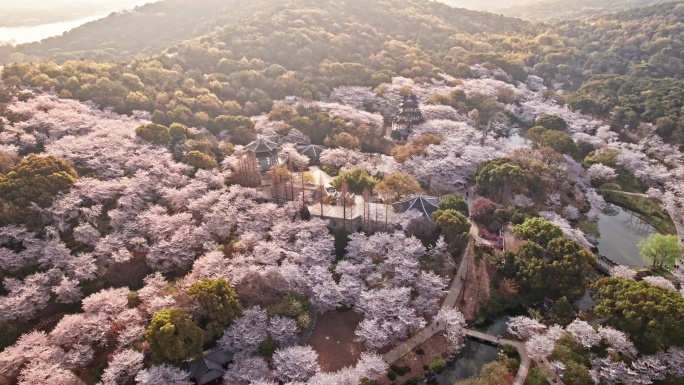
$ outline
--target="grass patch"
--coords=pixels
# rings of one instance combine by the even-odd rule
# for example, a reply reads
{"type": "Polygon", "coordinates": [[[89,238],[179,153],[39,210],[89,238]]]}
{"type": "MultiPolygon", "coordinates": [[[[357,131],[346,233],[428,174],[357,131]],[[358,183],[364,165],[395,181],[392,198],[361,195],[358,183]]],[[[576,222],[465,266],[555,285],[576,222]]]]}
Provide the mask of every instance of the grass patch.
{"type": "Polygon", "coordinates": [[[647,189],[644,185],[640,182],[630,173],[618,167],[616,171],[618,175],[614,182],[621,186],[622,191],[633,193],[646,193],[647,189]]]}
{"type": "Polygon", "coordinates": [[[641,215],[645,220],[653,226],[660,232],[664,234],[676,234],[676,228],[667,211],[656,202],[646,197],[627,195],[612,191],[600,190],[600,192],[608,203],[614,204],[623,208],[641,215]]]}
{"type": "Polygon", "coordinates": [[[526,379],[524,383],[526,385],[550,385],[545,375],[539,367],[535,366],[530,369],[530,370],[526,379]]]}

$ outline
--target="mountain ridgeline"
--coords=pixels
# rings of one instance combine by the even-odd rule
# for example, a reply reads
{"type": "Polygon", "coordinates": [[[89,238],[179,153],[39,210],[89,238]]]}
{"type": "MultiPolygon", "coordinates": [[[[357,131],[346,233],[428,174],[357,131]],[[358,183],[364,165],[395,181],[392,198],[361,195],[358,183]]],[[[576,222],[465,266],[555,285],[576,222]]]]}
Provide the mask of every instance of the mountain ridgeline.
{"type": "Polygon", "coordinates": [[[427,40],[436,29],[473,33],[486,32],[503,32],[509,29],[518,30],[526,24],[522,22],[511,20],[502,21],[500,17],[467,10],[456,10],[440,3],[430,3],[423,1],[355,1],[337,2],[324,0],[316,1],[231,0],[227,1],[215,0],[190,1],[186,0],[168,0],[163,2],[148,4],[131,11],[115,13],[106,18],[92,22],[68,32],[61,36],[46,39],[41,42],[19,46],[19,52],[45,59],[56,60],[83,58],[101,61],[139,58],[162,51],[166,47],[184,40],[207,34],[220,27],[236,28],[263,23],[269,24],[287,20],[298,23],[287,27],[292,28],[309,28],[319,25],[326,26],[329,33],[352,34],[356,32],[344,30],[344,26],[367,26],[376,28],[387,34],[410,35],[422,33],[427,40]],[[282,18],[290,12],[302,18],[282,18]],[[337,29],[329,28],[337,23],[337,29]]]}
{"type": "Polygon", "coordinates": [[[233,0],[226,2],[207,0],[198,3],[185,0],[170,0],[145,6],[132,13],[117,14],[40,43],[19,46],[11,59],[27,55],[55,61],[38,65],[22,64],[6,66],[2,76],[9,88],[24,85],[56,90],[64,97],[92,101],[125,114],[144,109],[173,122],[202,126],[210,119],[226,113],[252,115],[270,111],[273,101],[292,95],[316,100],[342,84],[375,87],[397,75],[424,81],[444,73],[457,78],[472,77],[471,66],[478,64],[504,70],[512,83],[523,81],[529,73],[541,77],[549,88],[564,93],[546,92],[546,96],[593,115],[618,117],[617,125],[634,124],[640,120],[659,124],[659,131],[666,140],[684,144],[684,122],[682,118],[682,53],[684,37],[684,4],[666,3],[584,21],[569,21],[553,25],[532,23],[488,13],[456,9],[442,3],[413,0],[364,1],[360,0],[332,1],[292,0],[286,2],[233,0]],[[124,39],[117,33],[124,30],[131,35],[124,39]],[[121,61],[147,56],[129,63],[121,61]]]}
{"type": "Polygon", "coordinates": [[[455,7],[487,11],[510,17],[520,18],[533,21],[554,21],[571,19],[590,18],[600,15],[620,12],[632,9],[672,1],[670,0],[579,0],[570,2],[562,0],[504,0],[500,1],[490,0],[439,0],[442,2],[455,7]]]}

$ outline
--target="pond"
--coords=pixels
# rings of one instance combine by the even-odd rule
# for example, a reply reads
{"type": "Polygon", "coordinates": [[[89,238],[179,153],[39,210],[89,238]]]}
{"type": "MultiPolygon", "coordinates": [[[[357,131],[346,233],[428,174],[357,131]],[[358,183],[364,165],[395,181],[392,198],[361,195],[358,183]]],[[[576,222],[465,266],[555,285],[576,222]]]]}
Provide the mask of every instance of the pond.
{"type": "MultiPolygon", "coordinates": [[[[450,363],[444,371],[435,377],[439,385],[453,385],[464,379],[478,375],[482,366],[487,363],[494,361],[498,358],[498,348],[488,344],[483,343],[470,339],[466,339],[465,346],[459,358],[450,363]]],[[[507,328],[508,315],[493,320],[489,325],[479,330],[488,334],[495,335],[499,335],[505,333],[507,328]]]]}
{"type": "Polygon", "coordinates": [[[655,228],[643,220],[636,214],[617,206],[608,204],[606,211],[600,216],[597,223],[600,233],[597,246],[600,254],[609,258],[619,264],[631,267],[644,267],[650,264],[641,255],[636,245],[642,240],[646,239],[649,235],[658,231],[655,228]]]}
{"type": "Polygon", "coordinates": [[[442,372],[435,377],[439,385],[453,385],[462,380],[479,374],[480,368],[485,364],[496,360],[498,356],[498,348],[491,345],[486,344],[467,338],[465,344],[465,346],[459,358],[454,361],[442,372]]]}

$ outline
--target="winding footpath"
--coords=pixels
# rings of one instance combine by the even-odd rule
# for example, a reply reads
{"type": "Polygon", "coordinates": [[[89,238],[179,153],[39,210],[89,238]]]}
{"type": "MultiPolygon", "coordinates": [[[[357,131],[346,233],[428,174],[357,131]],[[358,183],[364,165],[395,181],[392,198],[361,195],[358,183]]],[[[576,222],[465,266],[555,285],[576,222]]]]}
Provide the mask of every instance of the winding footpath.
{"type": "Polygon", "coordinates": [[[465,329],[465,334],[470,337],[478,340],[485,341],[498,345],[511,345],[517,349],[521,357],[520,366],[515,378],[514,385],[523,385],[528,375],[531,360],[523,342],[505,339],[501,339],[497,337],[477,331],[469,329],[465,329]]]}
{"type": "MultiPolygon", "coordinates": [[[[471,223],[471,234],[472,236],[458,270],[453,279],[441,308],[454,308],[458,299],[465,282],[460,279],[466,276],[470,262],[473,257],[473,250],[474,244],[480,244],[489,242],[479,237],[477,226],[471,223]]],[[[465,334],[470,337],[498,345],[510,345],[516,348],[521,358],[520,365],[514,383],[516,385],[523,385],[528,375],[532,359],[528,355],[524,342],[503,339],[477,331],[469,329],[465,329],[465,334]]],[[[420,345],[439,332],[445,330],[444,322],[440,326],[433,322],[387,353],[383,355],[384,361],[390,365],[420,345]]],[[[550,383],[563,385],[562,380],[557,377],[554,370],[545,359],[540,362],[535,361],[548,375],[547,379],[550,383]]]]}
{"type": "MultiPolygon", "coordinates": [[[[395,362],[413,349],[427,340],[439,332],[445,330],[445,324],[438,325],[434,322],[429,325],[387,353],[383,357],[388,364],[395,362]]],[[[472,247],[472,239],[461,262],[458,270],[447,293],[447,295],[442,305],[442,308],[454,308],[464,283],[460,278],[465,276],[467,272],[469,263],[468,260],[472,257],[471,253],[472,247]]]]}

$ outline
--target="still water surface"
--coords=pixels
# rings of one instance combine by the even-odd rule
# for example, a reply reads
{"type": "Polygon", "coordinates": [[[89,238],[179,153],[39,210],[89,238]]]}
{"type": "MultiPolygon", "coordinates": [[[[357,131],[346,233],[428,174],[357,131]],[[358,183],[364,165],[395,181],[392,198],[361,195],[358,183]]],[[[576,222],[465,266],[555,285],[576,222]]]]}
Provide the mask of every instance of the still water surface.
{"type": "Polygon", "coordinates": [[[636,245],[642,240],[646,239],[649,235],[656,232],[656,229],[633,213],[614,205],[609,205],[608,211],[599,217],[598,224],[601,236],[598,240],[598,249],[600,254],[612,259],[616,263],[630,267],[644,267],[650,264],[641,255],[636,245]]]}
{"type": "Polygon", "coordinates": [[[103,15],[70,21],[45,24],[27,27],[0,27],[0,42],[13,41],[18,44],[33,42],[39,41],[43,39],[61,34],[88,22],[96,20],[107,15],[103,15]]]}
{"type": "MultiPolygon", "coordinates": [[[[464,379],[478,375],[482,366],[490,362],[495,361],[498,357],[498,350],[496,347],[469,339],[466,339],[466,343],[460,358],[454,361],[441,373],[436,378],[439,385],[453,385],[464,379]]],[[[495,320],[480,331],[493,335],[498,335],[506,333],[509,316],[505,315],[495,320]]]]}

